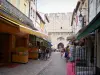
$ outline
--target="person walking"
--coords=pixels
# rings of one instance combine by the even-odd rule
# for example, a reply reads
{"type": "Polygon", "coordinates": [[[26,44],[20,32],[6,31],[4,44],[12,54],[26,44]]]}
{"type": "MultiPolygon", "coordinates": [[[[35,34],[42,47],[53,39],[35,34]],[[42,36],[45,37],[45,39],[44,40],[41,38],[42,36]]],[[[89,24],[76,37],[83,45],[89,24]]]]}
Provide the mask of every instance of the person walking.
{"type": "Polygon", "coordinates": [[[66,61],[67,62],[69,58],[69,46],[67,46],[65,51],[65,55],[66,61]]]}
{"type": "Polygon", "coordinates": [[[41,55],[42,51],[40,47],[38,53],[39,54],[38,57],[38,59],[41,59],[41,55]]]}
{"type": "Polygon", "coordinates": [[[64,54],[65,50],[64,47],[61,51],[61,58],[64,54]]]}
{"type": "Polygon", "coordinates": [[[46,54],[45,58],[47,61],[49,53],[49,48],[46,48],[45,52],[46,50],[46,54]]]}

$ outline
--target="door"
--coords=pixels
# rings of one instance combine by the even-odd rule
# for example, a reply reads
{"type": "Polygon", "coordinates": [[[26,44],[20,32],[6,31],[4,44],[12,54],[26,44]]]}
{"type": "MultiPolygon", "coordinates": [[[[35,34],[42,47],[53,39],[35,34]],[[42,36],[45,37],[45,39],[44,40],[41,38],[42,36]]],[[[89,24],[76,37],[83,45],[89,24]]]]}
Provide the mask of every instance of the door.
{"type": "Polygon", "coordinates": [[[9,50],[10,44],[9,46],[10,42],[9,44],[9,37],[10,39],[9,34],[1,33],[0,34],[0,63],[7,63],[9,60],[9,50]]]}

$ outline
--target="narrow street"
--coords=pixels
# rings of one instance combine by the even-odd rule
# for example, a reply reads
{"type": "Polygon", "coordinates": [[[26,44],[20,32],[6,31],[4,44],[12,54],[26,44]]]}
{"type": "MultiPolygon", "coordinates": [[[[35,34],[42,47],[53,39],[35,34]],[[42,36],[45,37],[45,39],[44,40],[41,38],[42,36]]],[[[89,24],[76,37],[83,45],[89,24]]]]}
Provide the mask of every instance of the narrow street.
{"type": "Polygon", "coordinates": [[[51,56],[52,61],[46,68],[41,71],[38,75],[66,75],[66,62],[64,58],[62,57],[61,59],[60,55],[60,52],[55,52],[53,53],[52,54],[52,58],[51,56]]]}
{"type": "Polygon", "coordinates": [[[100,75],[100,0],[0,0],[0,75],[100,75]],[[61,53],[65,53],[62,57],[61,53]]]}

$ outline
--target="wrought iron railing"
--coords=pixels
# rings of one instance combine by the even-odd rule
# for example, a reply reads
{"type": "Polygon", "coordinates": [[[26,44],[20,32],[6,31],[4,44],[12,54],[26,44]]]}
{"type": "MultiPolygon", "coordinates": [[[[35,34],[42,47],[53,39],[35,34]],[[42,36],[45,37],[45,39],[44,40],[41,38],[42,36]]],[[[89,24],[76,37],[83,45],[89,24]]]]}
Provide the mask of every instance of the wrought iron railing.
{"type": "Polygon", "coordinates": [[[0,5],[5,9],[1,10],[1,11],[5,14],[15,19],[16,20],[17,20],[29,27],[33,29],[35,29],[34,26],[34,25],[31,19],[24,14],[14,6],[9,2],[6,0],[0,0],[0,5]]]}

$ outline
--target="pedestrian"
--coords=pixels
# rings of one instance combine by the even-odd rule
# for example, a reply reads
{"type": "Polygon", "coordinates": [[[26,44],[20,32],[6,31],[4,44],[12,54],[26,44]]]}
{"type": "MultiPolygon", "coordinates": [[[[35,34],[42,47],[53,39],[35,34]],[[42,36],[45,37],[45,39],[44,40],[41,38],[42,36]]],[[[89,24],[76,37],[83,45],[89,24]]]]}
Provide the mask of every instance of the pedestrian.
{"type": "Polygon", "coordinates": [[[75,48],[76,50],[75,45],[73,41],[70,45],[69,50],[70,50],[69,53],[69,57],[70,57],[69,59],[72,63],[75,59],[74,60],[75,56],[75,48]]]}
{"type": "Polygon", "coordinates": [[[65,55],[66,61],[67,62],[69,58],[69,46],[67,46],[65,51],[65,55]]]}
{"type": "Polygon", "coordinates": [[[52,49],[48,48],[48,58],[50,58],[51,54],[51,50],[52,49]]]}
{"type": "Polygon", "coordinates": [[[62,57],[65,51],[64,47],[61,51],[61,57],[62,57]]]}
{"type": "Polygon", "coordinates": [[[41,59],[41,55],[42,51],[40,47],[38,53],[38,59],[41,59]]]}
{"type": "Polygon", "coordinates": [[[43,46],[42,55],[43,53],[43,58],[45,61],[46,53],[46,48],[47,47],[43,46]]]}
{"type": "Polygon", "coordinates": [[[46,56],[45,57],[47,61],[49,54],[49,48],[46,48],[46,56]]]}

